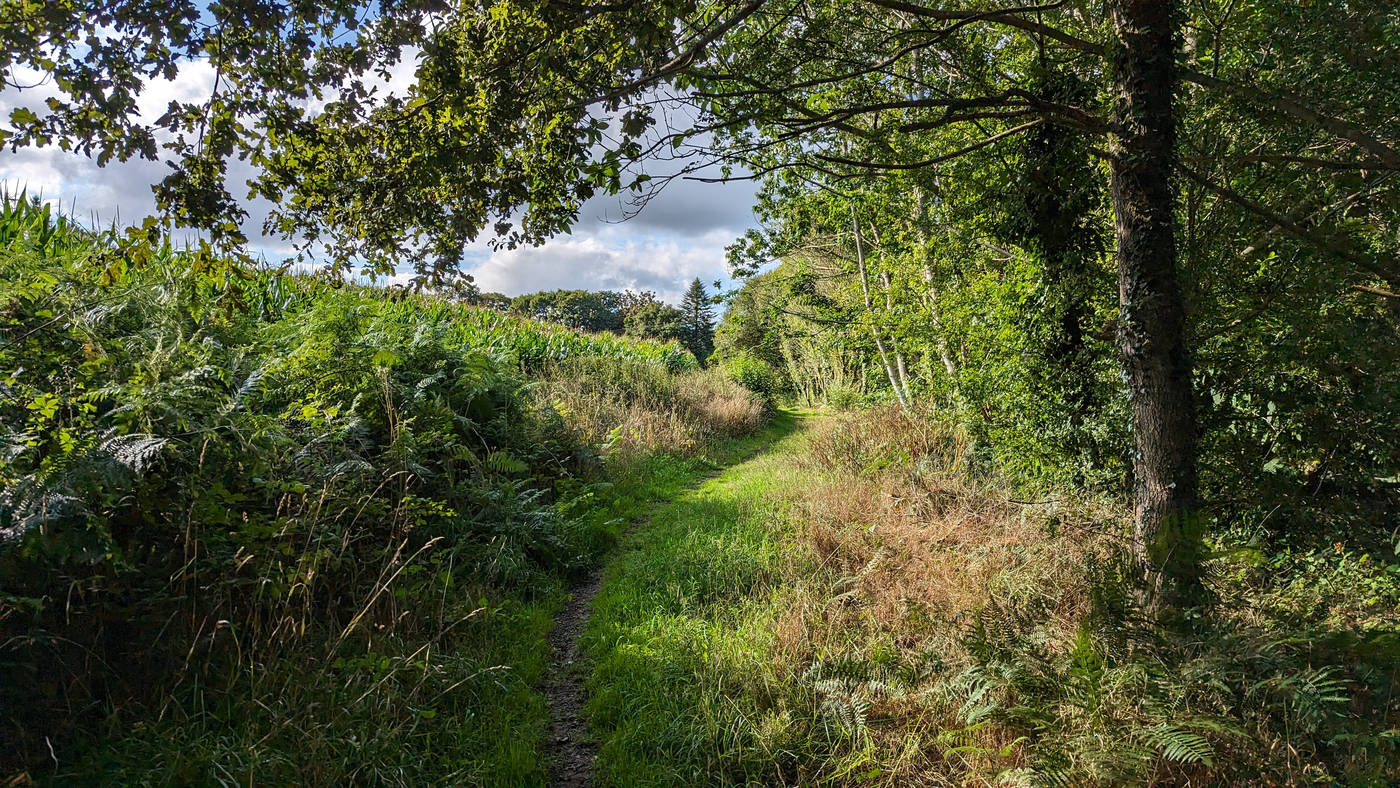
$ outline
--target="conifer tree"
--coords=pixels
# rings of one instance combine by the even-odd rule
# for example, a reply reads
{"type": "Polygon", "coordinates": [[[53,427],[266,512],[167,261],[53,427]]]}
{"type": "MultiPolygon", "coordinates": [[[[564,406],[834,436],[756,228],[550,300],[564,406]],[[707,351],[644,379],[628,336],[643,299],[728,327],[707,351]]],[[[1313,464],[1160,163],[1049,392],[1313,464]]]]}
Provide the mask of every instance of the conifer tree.
{"type": "Polygon", "coordinates": [[[682,319],[683,342],[702,364],[713,351],[714,314],[705,286],[697,276],[692,282],[686,292],[681,305],[682,319]]]}

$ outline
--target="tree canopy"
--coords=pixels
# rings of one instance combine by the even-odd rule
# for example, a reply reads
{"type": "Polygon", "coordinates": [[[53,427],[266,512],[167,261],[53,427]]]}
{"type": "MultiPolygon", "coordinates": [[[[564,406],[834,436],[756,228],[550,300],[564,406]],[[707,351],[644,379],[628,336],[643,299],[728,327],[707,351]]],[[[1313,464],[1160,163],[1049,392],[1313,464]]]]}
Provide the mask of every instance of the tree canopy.
{"type": "Polygon", "coordinates": [[[683,342],[685,334],[682,324],[683,315],[679,309],[659,302],[649,302],[641,305],[627,313],[624,320],[625,333],[630,336],[658,339],[664,341],[683,342]]]}
{"type": "MultiPolygon", "coordinates": [[[[846,179],[860,173],[922,170],[1050,123],[1101,138],[1111,130],[1107,74],[1112,45],[1108,4],[1062,2],[1034,5],[856,0],[815,4],[788,1],[603,3],[277,2],[150,4],[121,0],[112,2],[19,3],[5,18],[3,68],[10,84],[33,85],[36,74],[51,79],[59,97],[13,112],[5,138],[12,146],[58,144],[105,160],[166,155],[179,165],[158,190],[159,202],[180,222],[238,241],[236,185],[223,183],[230,159],[247,159],[258,171],[250,189],[280,205],[268,229],[326,243],[330,259],[385,268],[400,254],[425,269],[456,264],[463,243],[489,228],[505,243],[532,243],[568,227],[580,200],[598,191],[651,188],[644,174],[626,168],[660,151],[712,156],[759,173],[788,169],[846,179]],[[194,60],[210,63],[219,75],[209,98],[172,104],[156,120],[139,116],[135,100],[152,79],[172,77],[194,60]],[[406,95],[389,95],[383,83],[391,68],[413,63],[417,77],[406,95]],[[1076,76],[1081,89],[1050,89],[1042,72],[1052,67],[1076,76]],[[695,123],[656,122],[669,100],[693,111],[695,123]],[[698,143],[704,131],[718,132],[721,146],[698,143]]],[[[1400,165],[1392,101],[1398,77],[1386,64],[1394,44],[1395,9],[1387,2],[1183,2],[1174,21],[1184,99],[1191,105],[1180,174],[1282,233],[1326,244],[1390,283],[1396,275],[1367,244],[1373,229],[1335,222],[1336,203],[1400,165]],[[1309,199],[1267,199],[1271,184],[1309,199]]]]}

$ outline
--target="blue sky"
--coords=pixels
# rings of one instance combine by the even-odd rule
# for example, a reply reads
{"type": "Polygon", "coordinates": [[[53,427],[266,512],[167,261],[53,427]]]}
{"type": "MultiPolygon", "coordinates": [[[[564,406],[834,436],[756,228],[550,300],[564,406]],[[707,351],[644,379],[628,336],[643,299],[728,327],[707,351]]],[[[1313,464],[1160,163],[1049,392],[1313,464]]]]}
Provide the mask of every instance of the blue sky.
{"type": "MultiPolygon", "coordinates": [[[[555,238],[541,247],[493,251],[484,242],[467,249],[465,267],[483,289],[511,295],[558,288],[651,290],[675,304],[691,279],[728,281],[723,249],[753,223],[754,184],[748,180],[722,184],[675,181],[653,199],[639,215],[623,221],[627,208],[623,197],[599,197],[585,204],[572,234],[555,238]]],[[[162,162],[130,161],[99,168],[92,160],[51,147],[0,151],[0,178],[10,190],[22,187],[75,209],[78,219],[93,219],[104,225],[114,221],[135,222],[154,210],[150,187],[166,175],[167,166],[162,162]]],[[[139,104],[152,121],[171,100],[197,101],[209,95],[213,75],[206,63],[188,63],[173,82],[151,82],[139,104]]],[[[42,84],[23,93],[10,86],[0,91],[0,118],[6,118],[17,105],[39,110],[52,89],[42,84]]],[[[270,260],[278,260],[292,250],[277,238],[262,238],[253,245],[270,260]]],[[[250,233],[256,235],[269,206],[248,202],[250,233]]],[[[250,174],[235,163],[231,168],[235,194],[240,194],[239,181],[250,174]]],[[[411,77],[406,69],[391,82],[390,89],[404,88],[411,77]]],[[[18,80],[22,85],[41,82],[40,75],[34,74],[18,80]]]]}

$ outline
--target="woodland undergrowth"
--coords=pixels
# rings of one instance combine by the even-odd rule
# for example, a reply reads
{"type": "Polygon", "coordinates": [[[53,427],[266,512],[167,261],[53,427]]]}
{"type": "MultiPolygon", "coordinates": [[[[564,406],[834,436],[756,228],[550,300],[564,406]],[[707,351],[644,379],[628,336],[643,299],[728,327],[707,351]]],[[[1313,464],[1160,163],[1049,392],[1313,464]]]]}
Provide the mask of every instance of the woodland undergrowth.
{"type": "Polygon", "coordinates": [[[1161,627],[1136,607],[1122,503],[1066,493],[1028,494],[971,462],[959,433],[926,417],[888,409],[836,420],[813,439],[809,461],[831,475],[829,483],[808,488],[799,498],[801,533],[813,560],[837,574],[841,594],[779,630],[778,648],[813,691],[820,713],[891,767],[884,774],[902,784],[968,780],[1031,784],[1383,783],[1394,780],[1400,718],[1395,665],[1400,588],[1398,563],[1354,555],[1312,563],[1242,550],[1217,541],[1209,568],[1210,605],[1192,611],[1182,627],[1161,627]]]}

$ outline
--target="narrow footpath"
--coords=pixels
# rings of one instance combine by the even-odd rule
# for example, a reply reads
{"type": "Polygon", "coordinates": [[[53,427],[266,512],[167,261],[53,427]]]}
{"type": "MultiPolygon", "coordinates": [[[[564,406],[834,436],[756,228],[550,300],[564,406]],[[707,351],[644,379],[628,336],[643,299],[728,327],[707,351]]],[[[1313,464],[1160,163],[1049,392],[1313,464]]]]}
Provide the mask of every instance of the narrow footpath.
{"type": "Polygon", "coordinates": [[[686,516],[683,510],[705,496],[706,489],[733,477],[743,476],[757,457],[767,454],[801,427],[802,416],[782,411],[761,434],[736,442],[734,456],[713,472],[697,476],[682,494],[670,501],[658,501],[649,512],[633,522],[618,551],[595,567],[570,589],[570,599],[559,615],[549,639],[551,653],[547,681],[541,689],[550,710],[551,724],[547,745],[549,785],[559,788],[582,788],[593,785],[593,769],[597,754],[597,744],[590,735],[583,711],[587,698],[585,687],[587,678],[580,641],[588,626],[596,598],[604,585],[604,578],[615,565],[643,546],[636,537],[654,521],[669,521],[686,516]]]}
{"type": "Polygon", "coordinates": [[[586,698],[584,678],[579,669],[580,645],[579,640],[587,625],[593,601],[601,587],[605,568],[599,564],[571,589],[571,598],[557,619],[549,640],[551,655],[549,667],[549,681],[542,690],[550,710],[551,721],[550,738],[546,746],[551,754],[549,785],[564,788],[580,788],[591,785],[591,769],[596,756],[596,746],[589,738],[582,712],[586,698]]]}

